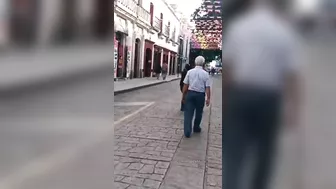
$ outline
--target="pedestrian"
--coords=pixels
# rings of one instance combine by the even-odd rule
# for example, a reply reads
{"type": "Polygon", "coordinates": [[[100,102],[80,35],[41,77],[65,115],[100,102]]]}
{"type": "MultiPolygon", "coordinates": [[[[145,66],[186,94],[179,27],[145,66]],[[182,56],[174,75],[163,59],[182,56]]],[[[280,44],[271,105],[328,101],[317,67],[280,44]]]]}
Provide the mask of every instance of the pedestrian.
{"type": "Polygon", "coordinates": [[[222,155],[223,159],[223,188],[230,189],[242,189],[241,183],[247,184],[249,189],[268,189],[272,173],[272,169],[280,121],[281,108],[284,99],[289,100],[288,104],[292,106],[290,115],[294,116],[291,123],[296,125],[298,110],[299,84],[297,54],[297,47],[295,34],[286,19],[282,17],[284,9],[273,0],[244,0],[242,14],[237,14],[228,25],[223,48],[223,66],[224,70],[222,87],[223,111],[222,155]],[[251,175],[251,182],[246,182],[243,178],[247,175],[251,175]]]}
{"type": "Polygon", "coordinates": [[[191,135],[192,127],[192,121],[195,112],[195,117],[193,129],[193,133],[197,133],[201,132],[201,123],[203,111],[205,103],[208,107],[210,103],[210,79],[208,74],[203,68],[205,61],[204,57],[198,56],[195,60],[195,68],[188,71],[183,82],[184,83],[182,97],[182,103],[184,103],[184,134],[188,139],[191,135]]]}
{"type": "Polygon", "coordinates": [[[212,67],[211,70],[211,74],[213,77],[216,71],[214,67],[212,67]]]}
{"type": "MultiPolygon", "coordinates": [[[[183,89],[184,83],[183,83],[188,71],[192,68],[191,67],[189,64],[186,64],[185,67],[182,72],[181,76],[180,85],[180,89],[183,94],[183,89]]],[[[181,102],[181,111],[184,111],[184,104],[185,103],[181,102]]]]}
{"type": "Polygon", "coordinates": [[[162,71],[161,65],[159,64],[158,63],[155,67],[154,71],[156,76],[158,80],[160,79],[160,75],[162,71]]]}
{"type": "Polygon", "coordinates": [[[166,78],[168,70],[168,64],[165,62],[162,67],[162,74],[163,80],[166,80],[166,78]]]}

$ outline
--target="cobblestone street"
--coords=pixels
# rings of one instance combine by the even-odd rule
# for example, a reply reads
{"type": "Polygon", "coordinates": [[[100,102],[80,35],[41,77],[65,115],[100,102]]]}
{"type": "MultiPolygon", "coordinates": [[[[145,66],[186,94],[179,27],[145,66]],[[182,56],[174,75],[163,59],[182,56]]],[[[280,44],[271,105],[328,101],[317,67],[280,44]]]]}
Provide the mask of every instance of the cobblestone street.
{"type": "Polygon", "coordinates": [[[178,81],[171,82],[115,96],[115,124],[114,174],[115,188],[121,189],[150,188],[160,188],[169,189],[173,188],[194,189],[203,189],[203,187],[210,189],[217,189],[221,188],[221,97],[221,83],[220,76],[214,79],[214,95],[212,100],[213,104],[212,110],[210,115],[210,108],[205,108],[202,124],[202,133],[193,135],[190,139],[183,138],[183,114],[179,110],[181,94],[179,90],[179,86],[178,81]],[[122,119],[130,115],[134,115],[126,119],[122,119]]]}

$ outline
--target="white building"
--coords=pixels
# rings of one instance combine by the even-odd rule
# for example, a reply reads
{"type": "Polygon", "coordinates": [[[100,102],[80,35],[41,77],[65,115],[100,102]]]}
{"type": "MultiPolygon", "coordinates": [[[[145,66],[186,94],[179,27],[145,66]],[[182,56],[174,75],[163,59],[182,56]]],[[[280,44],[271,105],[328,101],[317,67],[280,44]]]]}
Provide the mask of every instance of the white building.
{"type": "Polygon", "coordinates": [[[179,33],[181,30],[181,24],[180,17],[176,14],[174,9],[163,0],[115,0],[115,7],[114,23],[115,33],[115,78],[129,78],[152,77],[155,67],[164,63],[168,63],[169,74],[173,75],[177,73],[179,42],[179,33]]]}
{"type": "Polygon", "coordinates": [[[9,46],[16,45],[20,46],[23,45],[34,46],[39,45],[44,46],[48,46],[61,43],[72,43],[78,41],[82,42],[86,40],[91,41],[95,38],[108,37],[112,38],[113,8],[112,10],[113,2],[108,0],[45,0],[41,1],[37,0],[28,0],[24,1],[16,0],[9,1],[5,0],[0,0],[0,12],[1,18],[0,23],[1,27],[0,32],[0,43],[5,43],[9,46]]]}

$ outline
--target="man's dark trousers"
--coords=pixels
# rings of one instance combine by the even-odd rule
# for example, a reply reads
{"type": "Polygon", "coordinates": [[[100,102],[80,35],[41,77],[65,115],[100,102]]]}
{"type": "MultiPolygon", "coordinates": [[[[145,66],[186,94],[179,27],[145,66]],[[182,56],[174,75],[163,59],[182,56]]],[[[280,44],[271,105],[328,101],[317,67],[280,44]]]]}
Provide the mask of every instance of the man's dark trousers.
{"type": "Polygon", "coordinates": [[[250,189],[268,189],[269,180],[272,172],[273,158],[275,151],[281,103],[281,96],[276,92],[270,91],[266,91],[259,89],[237,89],[233,89],[228,92],[227,104],[223,108],[223,133],[222,142],[223,148],[222,152],[223,160],[223,188],[232,189],[240,189],[240,183],[246,183],[246,180],[242,180],[242,175],[246,170],[252,170],[245,167],[247,162],[252,158],[255,168],[252,173],[253,177],[251,181],[248,185],[250,189]],[[254,155],[252,157],[250,152],[254,155]]]}
{"type": "Polygon", "coordinates": [[[203,93],[192,91],[188,91],[186,97],[185,101],[184,118],[184,133],[186,137],[190,137],[191,136],[192,128],[192,121],[195,111],[196,113],[194,123],[194,131],[199,131],[202,118],[203,111],[205,103],[205,93],[203,93]]]}

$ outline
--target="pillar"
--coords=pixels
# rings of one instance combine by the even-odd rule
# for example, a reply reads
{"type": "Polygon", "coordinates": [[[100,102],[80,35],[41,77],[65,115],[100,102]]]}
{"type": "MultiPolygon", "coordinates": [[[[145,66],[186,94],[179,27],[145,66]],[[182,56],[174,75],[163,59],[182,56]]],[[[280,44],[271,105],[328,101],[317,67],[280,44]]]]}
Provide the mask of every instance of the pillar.
{"type": "Polygon", "coordinates": [[[124,62],[128,65],[126,65],[126,70],[123,71],[126,71],[126,78],[130,78],[130,76],[132,69],[132,60],[133,56],[132,55],[134,43],[133,42],[133,36],[134,32],[133,27],[134,26],[132,22],[128,20],[127,20],[128,36],[126,36],[126,41],[127,51],[125,56],[125,60],[128,60],[124,62]]]}
{"type": "Polygon", "coordinates": [[[39,2],[41,3],[40,10],[40,19],[41,19],[37,26],[38,27],[37,32],[38,40],[37,42],[39,46],[44,46],[50,43],[54,34],[55,30],[58,26],[56,25],[58,24],[61,17],[61,8],[62,1],[58,0],[44,0],[39,2]]]}
{"type": "MultiPolygon", "coordinates": [[[[154,51],[155,49],[153,44],[152,51],[152,56],[151,60],[152,58],[151,65],[151,69],[152,71],[154,67],[154,53],[155,55],[154,51]]],[[[151,77],[153,77],[153,72],[151,71],[151,77]]]]}
{"type": "Polygon", "coordinates": [[[145,39],[144,35],[142,35],[140,41],[141,39],[140,52],[140,58],[139,56],[140,64],[139,66],[140,70],[141,75],[140,73],[140,75],[144,77],[144,72],[142,71],[146,68],[144,68],[145,64],[144,66],[145,54],[145,39]]]}
{"type": "Polygon", "coordinates": [[[171,62],[170,58],[171,59],[170,55],[171,57],[171,53],[172,52],[168,51],[168,57],[167,61],[168,67],[168,75],[172,74],[171,73],[171,69],[170,71],[171,67],[170,60],[171,62]]]}
{"type": "Polygon", "coordinates": [[[163,63],[163,59],[164,55],[162,47],[160,50],[161,51],[161,55],[160,64],[162,68],[163,63]]]}

